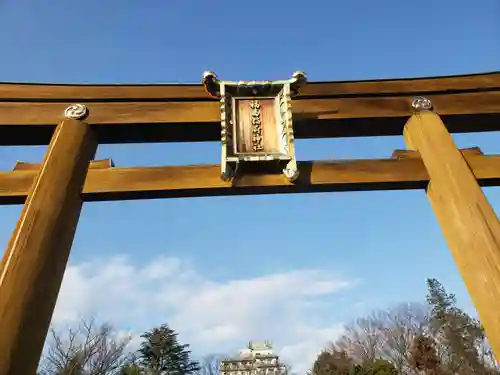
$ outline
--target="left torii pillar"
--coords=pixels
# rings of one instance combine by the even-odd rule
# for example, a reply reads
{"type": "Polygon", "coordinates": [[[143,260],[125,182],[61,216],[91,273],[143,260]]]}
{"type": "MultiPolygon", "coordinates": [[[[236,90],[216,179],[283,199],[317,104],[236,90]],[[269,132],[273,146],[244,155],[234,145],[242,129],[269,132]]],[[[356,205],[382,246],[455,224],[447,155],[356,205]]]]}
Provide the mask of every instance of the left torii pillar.
{"type": "Polygon", "coordinates": [[[84,105],[72,105],[65,110],[66,119],[57,125],[43,162],[29,192],[23,209],[0,265],[0,375],[35,375],[62,281],[82,206],[82,191],[89,165],[96,152],[98,144],[92,126],[83,121],[88,112],[84,105]]]}

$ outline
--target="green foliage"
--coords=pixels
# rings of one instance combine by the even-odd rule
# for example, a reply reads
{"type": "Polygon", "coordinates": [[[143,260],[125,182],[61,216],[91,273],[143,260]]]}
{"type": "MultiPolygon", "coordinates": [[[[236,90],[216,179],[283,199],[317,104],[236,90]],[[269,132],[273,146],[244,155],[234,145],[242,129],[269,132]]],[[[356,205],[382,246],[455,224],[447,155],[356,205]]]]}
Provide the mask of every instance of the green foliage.
{"type": "Polygon", "coordinates": [[[338,351],[332,350],[330,351],[324,351],[318,355],[313,367],[310,371],[310,375],[398,375],[397,370],[391,362],[381,359],[376,359],[372,362],[368,362],[361,364],[355,364],[345,351],[338,351]]]}
{"type": "Polygon", "coordinates": [[[500,371],[488,343],[481,323],[458,307],[455,295],[447,292],[441,283],[435,279],[427,279],[428,292],[426,297],[427,305],[422,310],[422,314],[416,313],[410,309],[380,311],[361,319],[357,319],[355,324],[345,326],[344,332],[330,349],[319,354],[308,375],[394,375],[398,374],[441,375],[500,375],[500,371]]]}
{"type": "Polygon", "coordinates": [[[479,321],[473,318],[456,306],[456,298],[454,294],[448,294],[443,286],[435,279],[428,279],[427,284],[428,288],[427,301],[430,307],[430,315],[429,328],[434,337],[438,338],[441,349],[448,372],[455,373],[483,374],[485,370],[484,364],[481,363],[478,351],[478,345],[485,339],[483,329],[479,321]]]}
{"type": "Polygon", "coordinates": [[[127,364],[123,366],[121,370],[120,375],[141,375],[145,374],[141,371],[140,367],[134,364],[127,364]]]}
{"type": "Polygon", "coordinates": [[[397,375],[397,371],[393,364],[391,362],[381,359],[377,359],[370,367],[367,374],[374,375],[397,375]]]}
{"type": "Polygon", "coordinates": [[[355,365],[353,370],[348,374],[351,375],[398,375],[398,372],[392,363],[386,360],[382,359],[377,359],[371,363],[367,363],[360,365],[355,365]]]}
{"type": "Polygon", "coordinates": [[[199,363],[190,359],[189,344],[180,344],[178,341],[178,334],[167,325],[163,325],[147,332],[140,336],[144,339],[137,354],[137,358],[138,366],[147,373],[149,371],[155,375],[187,375],[199,371],[199,363]]]}
{"type": "Polygon", "coordinates": [[[425,372],[435,371],[440,368],[440,359],[438,358],[435,340],[431,337],[421,334],[414,339],[410,354],[410,362],[413,369],[420,371],[427,371],[425,372]]]}
{"type": "Polygon", "coordinates": [[[349,357],[345,351],[323,351],[319,354],[310,371],[310,375],[348,375],[352,372],[353,360],[349,357]]]}

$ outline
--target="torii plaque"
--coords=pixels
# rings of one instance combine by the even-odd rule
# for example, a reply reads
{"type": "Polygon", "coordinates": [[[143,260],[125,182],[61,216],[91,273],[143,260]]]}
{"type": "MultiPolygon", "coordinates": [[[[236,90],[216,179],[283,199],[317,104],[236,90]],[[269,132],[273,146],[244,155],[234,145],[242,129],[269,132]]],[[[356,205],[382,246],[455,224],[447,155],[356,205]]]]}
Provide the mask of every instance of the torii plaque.
{"type": "Polygon", "coordinates": [[[287,179],[294,182],[299,176],[295,154],[294,137],[292,119],[291,99],[307,81],[305,73],[296,71],[289,80],[269,81],[224,81],[218,80],[216,74],[211,72],[204,72],[202,82],[208,94],[220,98],[222,152],[221,159],[221,178],[227,182],[234,178],[239,167],[245,164],[256,163],[268,166],[278,166],[287,179]]]}

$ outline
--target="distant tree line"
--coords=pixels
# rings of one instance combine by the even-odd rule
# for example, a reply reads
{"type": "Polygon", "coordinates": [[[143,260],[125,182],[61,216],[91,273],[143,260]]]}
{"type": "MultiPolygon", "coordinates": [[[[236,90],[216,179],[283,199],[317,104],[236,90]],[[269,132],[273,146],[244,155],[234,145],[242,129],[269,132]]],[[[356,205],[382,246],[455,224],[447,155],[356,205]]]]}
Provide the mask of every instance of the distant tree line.
{"type": "Polygon", "coordinates": [[[81,321],[76,327],[61,332],[51,329],[47,350],[42,357],[39,367],[38,375],[191,375],[218,375],[218,357],[210,356],[200,361],[192,360],[188,344],[181,344],[178,339],[178,334],[167,325],[162,325],[146,332],[141,335],[142,340],[138,350],[130,354],[126,349],[130,342],[130,337],[122,337],[108,324],[96,326],[94,319],[81,321]]]}
{"type": "Polygon", "coordinates": [[[500,375],[500,371],[480,322],[457,307],[456,295],[449,294],[437,279],[427,279],[428,290],[425,303],[417,304],[403,304],[387,310],[375,312],[369,316],[361,318],[346,326],[343,334],[327,348],[320,353],[311,368],[310,375],[351,375],[355,374],[400,375],[500,375]]]}
{"type": "MultiPolygon", "coordinates": [[[[458,308],[455,296],[446,292],[445,288],[436,279],[427,279],[428,290],[425,303],[403,304],[360,318],[345,326],[343,334],[318,355],[307,375],[500,375],[500,370],[479,321],[458,308]]],[[[219,364],[221,356],[211,355],[199,360],[193,360],[188,344],[179,343],[178,333],[165,324],[142,333],[139,348],[132,353],[128,349],[131,338],[121,336],[108,324],[96,325],[95,320],[82,320],[77,326],[61,331],[51,330],[44,353],[39,366],[39,375],[219,375],[219,364]]],[[[287,374],[293,374],[291,368],[287,365],[287,374]]]]}

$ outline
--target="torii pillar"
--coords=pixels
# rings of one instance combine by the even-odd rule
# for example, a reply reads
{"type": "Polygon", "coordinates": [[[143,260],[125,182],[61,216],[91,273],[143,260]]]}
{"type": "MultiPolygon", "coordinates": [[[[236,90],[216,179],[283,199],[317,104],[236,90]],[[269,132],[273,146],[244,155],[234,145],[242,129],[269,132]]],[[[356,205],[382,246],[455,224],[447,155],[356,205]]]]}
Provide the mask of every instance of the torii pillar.
{"type": "Polygon", "coordinates": [[[418,97],[413,102],[414,113],[404,127],[404,138],[408,147],[419,152],[430,178],[427,195],[439,222],[448,245],[474,304],[496,357],[500,359],[500,222],[467,162],[456,146],[450,134],[437,113],[433,112],[432,103],[429,99],[418,97]]]}
{"type": "Polygon", "coordinates": [[[74,105],[67,108],[65,114],[67,118],[56,127],[43,162],[29,192],[20,217],[9,243],[0,265],[0,375],[35,375],[65,270],[82,206],[82,189],[85,181],[89,163],[93,158],[97,149],[97,141],[91,126],[81,120],[87,113],[87,108],[81,105],[74,105]]]}

